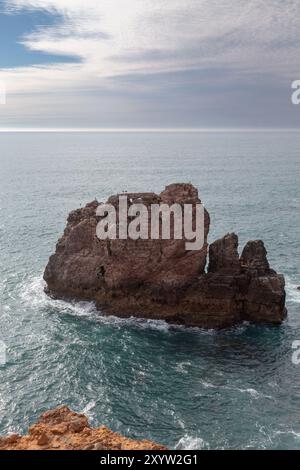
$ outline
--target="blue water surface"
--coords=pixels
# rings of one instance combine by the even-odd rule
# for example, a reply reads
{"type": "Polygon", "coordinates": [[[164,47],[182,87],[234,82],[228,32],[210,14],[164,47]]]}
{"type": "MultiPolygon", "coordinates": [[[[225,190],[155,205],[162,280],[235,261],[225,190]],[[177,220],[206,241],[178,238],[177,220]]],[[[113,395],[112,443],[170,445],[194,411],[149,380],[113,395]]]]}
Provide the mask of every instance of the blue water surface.
{"type": "Polygon", "coordinates": [[[44,410],[63,404],[87,414],[93,425],[106,424],[114,430],[135,438],[151,438],[172,448],[201,449],[229,448],[300,449],[300,367],[292,363],[292,342],[300,338],[300,256],[299,250],[300,168],[300,135],[294,132],[204,132],[190,133],[0,133],[0,337],[7,345],[7,364],[0,366],[0,433],[24,432],[44,410]],[[129,319],[105,318],[89,303],[70,303],[49,299],[43,292],[42,272],[58,238],[62,234],[68,212],[94,199],[105,200],[110,194],[122,191],[160,191],[171,182],[190,182],[198,187],[202,199],[211,215],[210,242],[232,230],[240,236],[240,250],[247,240],[261,238],[265,241],[272,267],[286,276],[289,319],[280,327],[256,326],[246,324],[220,332],[170,327],[163,322],[129,319]]]}

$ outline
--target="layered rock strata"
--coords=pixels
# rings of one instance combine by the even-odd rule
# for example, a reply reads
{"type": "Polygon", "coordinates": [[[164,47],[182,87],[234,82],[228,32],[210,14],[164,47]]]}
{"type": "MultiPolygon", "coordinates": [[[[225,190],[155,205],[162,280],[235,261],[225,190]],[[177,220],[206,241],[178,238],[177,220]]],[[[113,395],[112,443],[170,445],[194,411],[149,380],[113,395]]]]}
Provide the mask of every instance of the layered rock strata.
{"type": "MultiPolygon", "coordinates": [[[[96,228],[100,218],[96,216],[98,201],[94,201],[70,213],[64,233],[57,244],[55,252],[50,258],[43,277],[47,283],[46,292],[56,298],[72,299],[94,301],[102,314],[112,314],[122,317],[133,316],[154,319],[162,319],[172,323],[209,328],[220,328],[246,321],[279,324],[286,318],[284,277],[270,268],[265,247],[261,240],[249,241],[239,257],[237,234],[228,234],[208,246],[207,240],[211,218],[206,210],[204,216],[204,245],[199,251],[186,251],[185,239],[128,240],[99,240],[96,235],[96,228]],[[208,267],[206,272],[207,254],[208,250],[208,267]]],[[[127,194],[128,204],[141,203],[147,205],[164,203],[170,206],[175,203],[196,205],[200,203],[197,189],[190,184],[172,184],[158,195],[154,193],[139,193],[127,194]]],[[[112,204],[118,213],[118,195],[109,197],[108,203],[112,204]]]]}

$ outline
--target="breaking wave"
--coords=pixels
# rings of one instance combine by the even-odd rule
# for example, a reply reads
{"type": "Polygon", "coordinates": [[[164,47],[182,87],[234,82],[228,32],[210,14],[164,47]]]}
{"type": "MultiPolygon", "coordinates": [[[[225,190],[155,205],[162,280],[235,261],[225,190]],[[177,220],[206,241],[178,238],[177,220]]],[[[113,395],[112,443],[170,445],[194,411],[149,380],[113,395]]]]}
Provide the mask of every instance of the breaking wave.
{"type": "MultiPolygon", "coordinates": [[[[82,317],[86,317],[103,324],[116,325],[126,325],[142,329],[149,329],[167,333],[171,331],[182,331],[194,333],[199,333],[207,335],[213,335],[217,333],[215,329],[204,329],[197,327],[187,327],[183,325],[178,325],[170,324],[163,320],[158,320],[133,317],[125,318],[117,317],[113,315],[104,315],[98,310],[93,302],[83,301],[75,301],[56,299],[49,297],[44,290],[46,283],[41,276],[35,276],[22,281],[19,287],[21,300],[23,304],[38,309],[50,309],[54,312],[82,317]]],[[[230,328],[238,332],[242,332],[247,325],[246,324],[230,328]]]]}
{"type": "Polygon", "coordinates": [[[175,447],[176,450],[207,450],[211,449],[209,443],[204,440],[200,437],[193,437],[188,435],[184,435],[178,442],[175,447]]]}
{"type": "Polygon", "coordinates": [[[103,324],[112,324],[134,326],[143,329],[150,329],[163,332],[167,332],[173,327],[163,320],[153,320],[133,317],[125,318],[120,318],[112,315],[108,316],[102,315],[93,302],[81,301],[70,301],[50,298],[44,291],[46,284],[42,277],[38,276],[22,282],[20,289],[20,296],[21,300],[24,304],[38,309],[49,308],[55,312],[62,314],[67,314],[82,317],[87,317],[94,321],[97,321],[103,324]]]}
{"type": "Polygon", "coordinates": [[[299,284],[292,280],[288,277],[286,277],[286,286],[287,300],[291,302],[299,304],[300,302],[300,290],[298,290],[299,284]]]}

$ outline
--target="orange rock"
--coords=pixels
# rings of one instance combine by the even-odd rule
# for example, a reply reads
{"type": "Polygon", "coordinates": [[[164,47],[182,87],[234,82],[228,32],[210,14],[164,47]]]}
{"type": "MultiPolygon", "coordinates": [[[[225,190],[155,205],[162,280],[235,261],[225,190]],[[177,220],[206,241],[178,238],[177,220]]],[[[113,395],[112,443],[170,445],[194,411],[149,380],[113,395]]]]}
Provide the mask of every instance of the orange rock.
{"type": "Polygon", "coordinates": [[[90,427],[87,418],[83,415],[72,412],[67,406],[61,407],[44,413],[36,424],[30,427],[28,435],[22,436],[15,434],[5,437],[0,437],[0,450],[38,450],[42,448],[44,450],[143,450],[166,450],[166,448],[151,441],[138,441],[124,437],[103,426],[95,429],[90,427]]]}

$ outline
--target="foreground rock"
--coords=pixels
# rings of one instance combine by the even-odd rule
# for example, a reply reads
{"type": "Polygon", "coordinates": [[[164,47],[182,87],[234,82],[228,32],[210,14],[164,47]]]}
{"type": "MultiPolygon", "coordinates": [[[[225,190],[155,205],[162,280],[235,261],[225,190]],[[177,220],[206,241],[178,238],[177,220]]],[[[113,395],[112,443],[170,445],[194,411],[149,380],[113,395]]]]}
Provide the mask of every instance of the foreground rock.
{"type": "MultiPolygon", "coordinates": [[[[249,241],[239,257],[238,250],[238,237],[234,234],[228,234],[210,245],[208,269],[205,273],[207,258],[207,239],[210,222],[209,214],[205,210],[205,242],[203,248],[197,251],[185,251],[185,240],[118,240],[100,241],[96,235],[96,227],[99,219],[96,215],[97,201],[93,201],[83,208],[70,213],[65,231],[57,245],[55,254],[50,257],[44,276],[47,286],[46,292],[54,297],[94,301],[103,314],[113,314],[123,317],[134,316],[155,319],[162,319],[172,323],[211,328],[227,327],[245,320],[253,322],[280,324],[286,316],[285,301],[284,278],[271,269],[267,260],[265,247],[262,241],[249,241]]],[[[127,194],[130,203],[141,202],[148,206],[153,203],[184,203],[195,204],[200,202],[196,188],[189,184],[174,184],[169,186],[159,195],[152,193],[127,194]]],[[[118,196],[111,196],[108,201],[118,209],[118,196]]]]}
{"type": "Polygon", "coordinates": [[[89,426],[87,418],[84,415],[71,412],[68,407],[65,406],[49,411],[43,414],[37,424],[30,427],[28,435],[22,436],[15,434],[5,437],[0,437],[0,450],[165,450],[166,448],[150,441],[137,441],[123,437],[103,426],[95,430],[89,426]]]}

